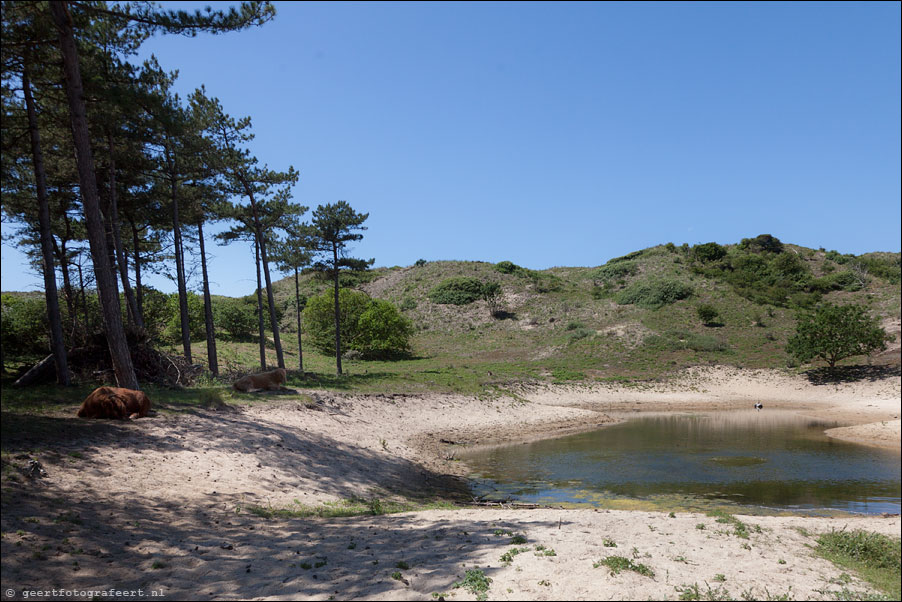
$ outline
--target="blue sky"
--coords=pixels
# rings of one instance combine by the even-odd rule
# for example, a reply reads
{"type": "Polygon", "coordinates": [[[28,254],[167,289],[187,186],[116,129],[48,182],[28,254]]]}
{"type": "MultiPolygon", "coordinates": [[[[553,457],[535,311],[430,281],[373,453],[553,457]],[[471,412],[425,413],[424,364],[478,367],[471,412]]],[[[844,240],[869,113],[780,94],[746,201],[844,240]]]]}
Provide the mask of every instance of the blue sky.
{"type": "MultiPolygon", "coordinates": [[[[855,253],[900,250],[900,3],[413,3],[277,3],[277,18],[257,29],[217,36],[155,37],[143,46],[169,70],[178,69],[182,96],[203,83],[233,117],[251,115],[256,135],[251,150],[273,169],[297,168],[302,174],[293,198],[306,206],[343,200],[369,215],[368,230],[353,252],[382,266],[409,265],[419,259],[510,260],[530,268],[602,264],[610,258],[660,243],[734,242],[766,232],[792,243],[855,253]]],[[[228,248],[209,245],[214,294],[243,295],[254,290],[252,251],[240,243],[228,248]]],[[[3,244],[2,290],[39,289],[38,276],[19,275],[19,255],[3,244]]],[[[169,293],[175,286],[161,278],[151,284],[169,293]]],[[[207,3],[163,3],[200,8],[207,3]]]]}

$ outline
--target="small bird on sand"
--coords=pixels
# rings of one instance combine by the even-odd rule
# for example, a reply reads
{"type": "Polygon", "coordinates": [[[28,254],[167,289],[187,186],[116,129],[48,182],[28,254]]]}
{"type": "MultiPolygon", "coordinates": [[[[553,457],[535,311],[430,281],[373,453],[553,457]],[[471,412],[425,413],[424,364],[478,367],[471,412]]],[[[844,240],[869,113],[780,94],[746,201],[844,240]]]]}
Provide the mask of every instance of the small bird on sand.
{"type": "Polygon", "coordinates": [[[760,402],[756,402],[754,406],[756,410],[760,411],[763,407],[763,406],[760,402]]]}

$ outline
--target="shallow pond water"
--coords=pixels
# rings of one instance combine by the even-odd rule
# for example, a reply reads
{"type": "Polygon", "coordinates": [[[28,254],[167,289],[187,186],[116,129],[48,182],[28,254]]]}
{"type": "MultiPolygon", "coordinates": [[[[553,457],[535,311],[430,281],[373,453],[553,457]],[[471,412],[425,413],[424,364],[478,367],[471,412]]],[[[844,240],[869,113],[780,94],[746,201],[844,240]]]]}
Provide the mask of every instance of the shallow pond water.
{"type": "Polygon", "coordinates": [[[790,412],[766,409],[698,414],[634,415],[617,424],[592,432],[524,444],[469,450],[459,456],[474,470],[474,493],[487,499],[506,499],[542,503],[591,503],[606,499],[655,499],[663,496],[789,510],[834,510],[873,514],[900,512],[900,453],[857,445],[826,437],[823,430],[843,425],[804,418],[790,412]]]}

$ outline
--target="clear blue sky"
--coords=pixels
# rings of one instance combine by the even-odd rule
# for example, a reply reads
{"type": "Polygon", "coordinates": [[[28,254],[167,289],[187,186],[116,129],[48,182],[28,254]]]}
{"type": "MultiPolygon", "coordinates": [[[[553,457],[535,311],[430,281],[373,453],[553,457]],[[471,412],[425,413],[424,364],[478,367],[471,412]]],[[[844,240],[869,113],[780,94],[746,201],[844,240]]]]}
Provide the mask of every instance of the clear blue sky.
{"type": "MultiPolygon", "coordinates": [[[[308,206],[344,200],[369,216],[367,233],[354,252],[383,266],[410,265],[418,259],[510,260],[531,268],[602,264],[610,258],[660,243],[734,242],[766,232],[792,243],[855,253],[900,250],[900,3],[497,3],[277,3],[278,16],[262,28],[219,36],[155,37],[143,46],[168,69],[180,71],[178,88],[184,95],[203,83],[232,116],[252,116],[256,136],[251,151],[273,168],[297,167],[301,174],[294,200],[308,206]]],[[[211,247],[214,294],[242,295],[254,289],[252,253],[247,246],[211,247]]],[[[16,276],[18,255],[3,245],[3,290],[36,289],[40,279],[16,276]]],[[[158,279],[152,284],[170,293],[172,284],[158,279]]],[[[199,7],[207,3],[163,3],[199,7]]]]}

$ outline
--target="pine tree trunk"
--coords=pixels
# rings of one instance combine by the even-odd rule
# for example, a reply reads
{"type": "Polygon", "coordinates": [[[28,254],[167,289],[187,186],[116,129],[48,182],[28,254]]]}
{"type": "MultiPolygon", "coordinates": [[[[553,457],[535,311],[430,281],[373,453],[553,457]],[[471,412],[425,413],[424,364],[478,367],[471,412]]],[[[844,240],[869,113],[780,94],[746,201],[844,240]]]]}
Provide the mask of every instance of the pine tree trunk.
{"type": "Polygon", "coordinates": [[[260,244],[263,273],[265,280],[267,293],[268,307],[270,316],[271,328],[273,333],[274,345],[276,350],[278,367],[285,368],[284,356],[280,340],[278,321],[276,313],[270,273],[269,268],[265,242],[261,234],[260,244]]]}
{"type": "Polygon", "coordinates": [[[129,317],[134,325],[141,329],[145,327],[132,289],[129,282],[126,257],[123,248],[121,236],[121,227],[118,214],[114,144],[112,134],[108,134],[108,145],[110,168],[110,222],[114,247],[121,280],[126,300],[129,317]]]}
{"type": "Polygon", "coordinates": [[[87,341],[89,332],[92,330],[88,322],[88,312],[83,271],[81,261],[77,265],[78,269],[81,306],[83,317],[83,328],[84,326],[83,338],[85,342],[87,341]]]}
{"type": "Polygon", "coordinates": [[[333,244],[334,304],[335,338],[336,362],[338,375],[342,375],[341,353],[340,332],[340,318],[339,295],[339,272],[337,252],[337,247],[333,244]]]}
{"type": "Polygon", "coordinates": [[[56,283],[49,207],[46,186],[46,179],[35,105],[31,90],[29,74],[30,57],[26,55],[22,79],[23,93],[26,105],[36,183],[36,189],[39,207],[39,224],[42,255],[42,269],[44,281],[46,306],[50,328],[51,349],[55,364],[57,383],[68,387],[70,380],[67,365],[67,356],[62,327],[56,283]]]}
{"type": "Polygon", "coordinates": [[[129,220],[133,236],[134,259],[135,281],[136,303],[138,309],[138,313],[142,316],[143,323],[143,289],[141,275],[141,266],[139,248],[139,241],[138,230],[133,221],[129,220]]]}
{"type": "Polygon", "coordinates": [[[139,385],[136,377],[122,323],[115,283],[112,278],[105,241],[90,140],[77,50],[67,1],[49,2],[51,14],[58,30],[69,109],[79,177],[80,190],[97,286],[99,292],[105,332],[117,381],[120,387],[138,389],[139,385]]]}
{"type": "Polygon", "coordinates": [[[218,364],[213,316],[205,253],[203,227],[203,221],[198,222],[198,236],[200,248],[202,271],[204,304],[205,318],[206,338],[209,368],[213,376],[218,376],[218,364]]]}
{"type": "Polygon", "coordinates": [[[266,284],[268,306],[270,317],[271,328],[273,335],[274,345],[276,350],[278,367],[285,368],[283,352],[280,340],[280,336],[278,322],[276,314],[265,242],[260,222],[253,190],[243,175],[239,175],[240,180],[249,199],[251,204],[255,237],[257,241],[263,268],[263,273],[266,284]]]}
{"type": "Polygon", "coordinates": [[[302,339],[301,316],[299,285],[299,276],[298,269],[296,266],[294,270],[295,274],[296,298],[297,333],[298,341],[299,371],[302,379],[304,374],[303,362],[302,339]]]}
{"type": "Polygon", "coordinates": [[[174,162],[167,144],[165,155],[169,172],[172,209],[173,239],[177,273],[177,284],[179,300],[180,323],[184,357],[188,362],[192,363],[190,335],[190,319],[188,309],[187,292],[180,224],[178,197],[174,162]]]}
{"type": "Polygon", "coordinates": [[[260,361],[261,369],[265,371],[267,367],[266,362],[265,335],[263,311],[260,257],[258,240],[255,235],[254,241],[257,284],[257,288],[256,292],[257,300],[257,309],[259,332],[259,341],[260,361]]]}

